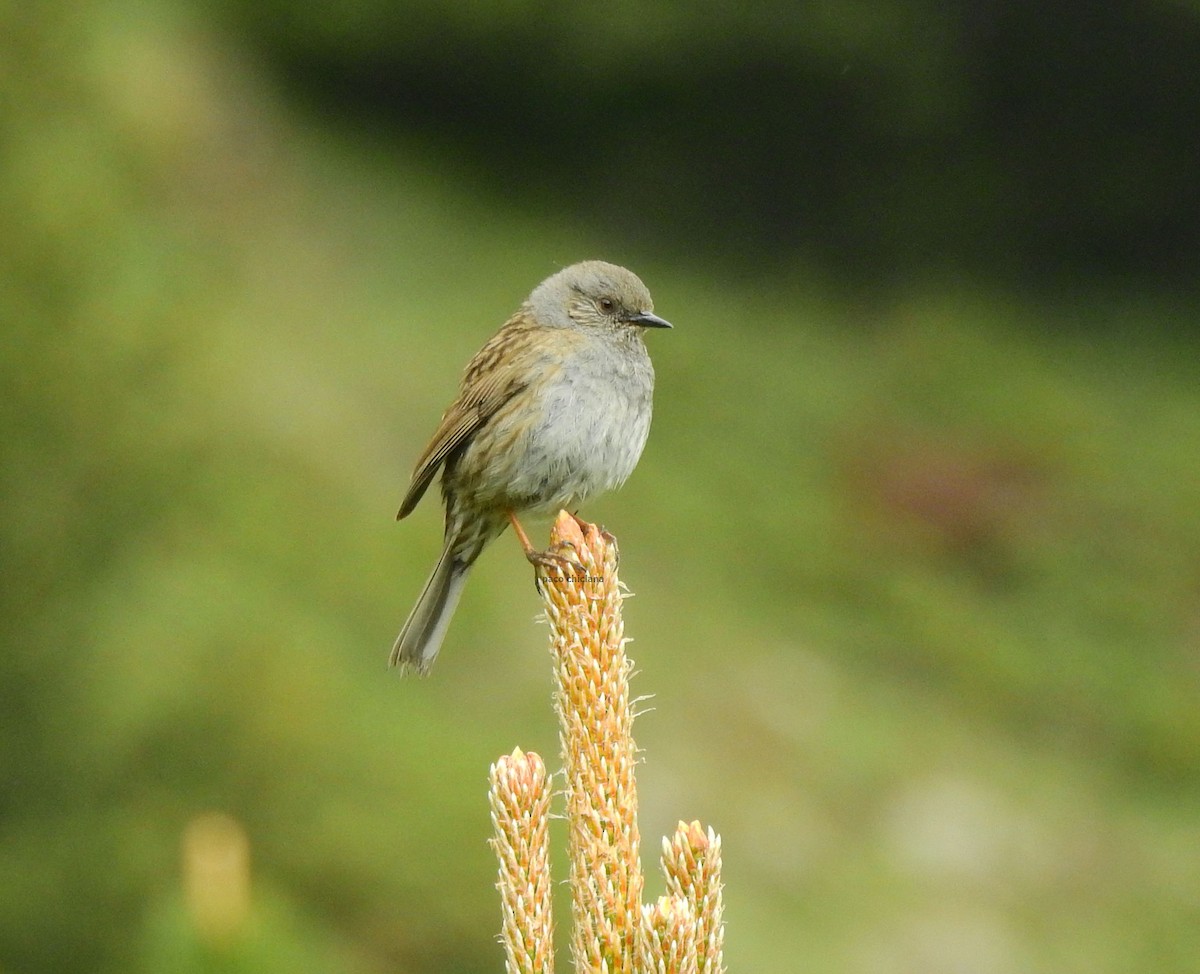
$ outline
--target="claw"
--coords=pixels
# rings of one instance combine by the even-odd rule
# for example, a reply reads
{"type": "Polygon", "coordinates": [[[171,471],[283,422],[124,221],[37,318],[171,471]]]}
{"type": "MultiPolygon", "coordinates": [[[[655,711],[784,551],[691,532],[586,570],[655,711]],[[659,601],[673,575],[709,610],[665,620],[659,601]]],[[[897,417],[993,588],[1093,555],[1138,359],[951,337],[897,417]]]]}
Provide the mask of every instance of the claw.
{"type": "MultiPolygon", "coordinates": [[[[551,573],[562,573],[568,575],[586,575],[586,570],[582,563],[571,555],[561,553],[556,550],[549,550],[543,551],[531,550],[525,553],[527,560],[537,568],[543,569],[551,573]]],[[[575,546],[570,542],[562,542],[557,548],[575,550],[575,546]]],[[[535,571],[535,576],[540,593],[540,573],[535,571]]]]}
{"type": "Polygon", "coordinates": [[[603,525],[600,525],[600,537],[613,549],[615,558],[615,565],[619,568],[620,556],[620,552],[616,537],[605,529],[603,525]]]}

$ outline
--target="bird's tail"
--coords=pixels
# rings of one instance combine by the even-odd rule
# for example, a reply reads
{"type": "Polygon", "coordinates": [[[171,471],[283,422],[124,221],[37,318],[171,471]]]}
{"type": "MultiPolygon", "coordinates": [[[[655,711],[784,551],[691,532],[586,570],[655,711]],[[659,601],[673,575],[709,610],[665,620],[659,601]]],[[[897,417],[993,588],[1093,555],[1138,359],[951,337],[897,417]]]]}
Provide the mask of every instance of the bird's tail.
{"type": "Polygon", "coordinates": [[[453,555],[453,543],[448,542],[441,555],[418,600],[394,643],[390,658],[390,666],[400,666],[402,673],[413,669],[422,676],[427,673],[439,650],[458,602],[471,566],[453,555]]]}

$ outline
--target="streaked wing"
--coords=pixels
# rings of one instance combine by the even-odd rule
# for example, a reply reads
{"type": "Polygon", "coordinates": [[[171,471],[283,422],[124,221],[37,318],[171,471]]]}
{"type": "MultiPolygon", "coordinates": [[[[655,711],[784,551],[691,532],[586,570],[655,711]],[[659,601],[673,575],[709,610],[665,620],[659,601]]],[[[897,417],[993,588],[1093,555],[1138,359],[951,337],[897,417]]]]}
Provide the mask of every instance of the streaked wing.
{"type": "Polygon", "coordinates": [[[416,464],[410,485],[396,517],[401,520],[415,508],[439,469],[453,452],[465,444],[486,420],[526,386],[530,376],[538,373],[530,370],[536,347],[526,339],[533,329],[523,324],[521,315],[516,315],[479,350],[465,370],[460,396],[445,413],[430,442],[416,464]],[[517,376],[526,377],[518,382],[517,376]]]}

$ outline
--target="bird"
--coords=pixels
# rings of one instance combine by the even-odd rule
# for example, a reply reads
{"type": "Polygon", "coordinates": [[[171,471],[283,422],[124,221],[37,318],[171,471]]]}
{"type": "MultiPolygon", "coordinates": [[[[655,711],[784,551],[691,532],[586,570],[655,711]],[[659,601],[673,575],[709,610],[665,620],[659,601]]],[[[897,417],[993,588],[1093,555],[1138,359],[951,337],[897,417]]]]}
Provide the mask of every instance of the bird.
{"type": "Polygon", "coordinates": [[[392,647],[389,665],[425,676],[441,647],[470,570],[484,549],[511,524],[526,557],[534,565],[549,565],[565,556],[535,549],[518,520],[518,514],[543,514],[577,506],[591,496],[619,487],[632,473],[644,449],[651,423],[654,370],[642,336],[647,329],[669,329],[673,325],[655,314],[649,290],[631,270],[602,260],[586,260],[567,267],[543,280],[466,366],[458,393],[419,458],[396,517],[400,521],[413,511],[440,470],[445,517],[442,554],[392,647]]]}

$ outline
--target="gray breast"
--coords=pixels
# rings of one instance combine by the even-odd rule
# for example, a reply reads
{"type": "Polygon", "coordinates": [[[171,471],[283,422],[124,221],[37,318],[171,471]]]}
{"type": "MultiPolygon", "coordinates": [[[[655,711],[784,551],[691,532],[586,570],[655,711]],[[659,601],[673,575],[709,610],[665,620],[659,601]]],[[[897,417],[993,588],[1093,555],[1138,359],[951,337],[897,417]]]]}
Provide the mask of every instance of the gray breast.
{"type": "Polygon", "coordinates": [[[654,372],[640,336],[627,343],[597,342],[582,350],[545,391],[542,418],[526,441],[527,461],[519,466],[534,475],[514,487],[520,492],[546,499],[538,506],[553,510],[621,485],[635,468],[647,438],[651,419],[654,372]]]}

